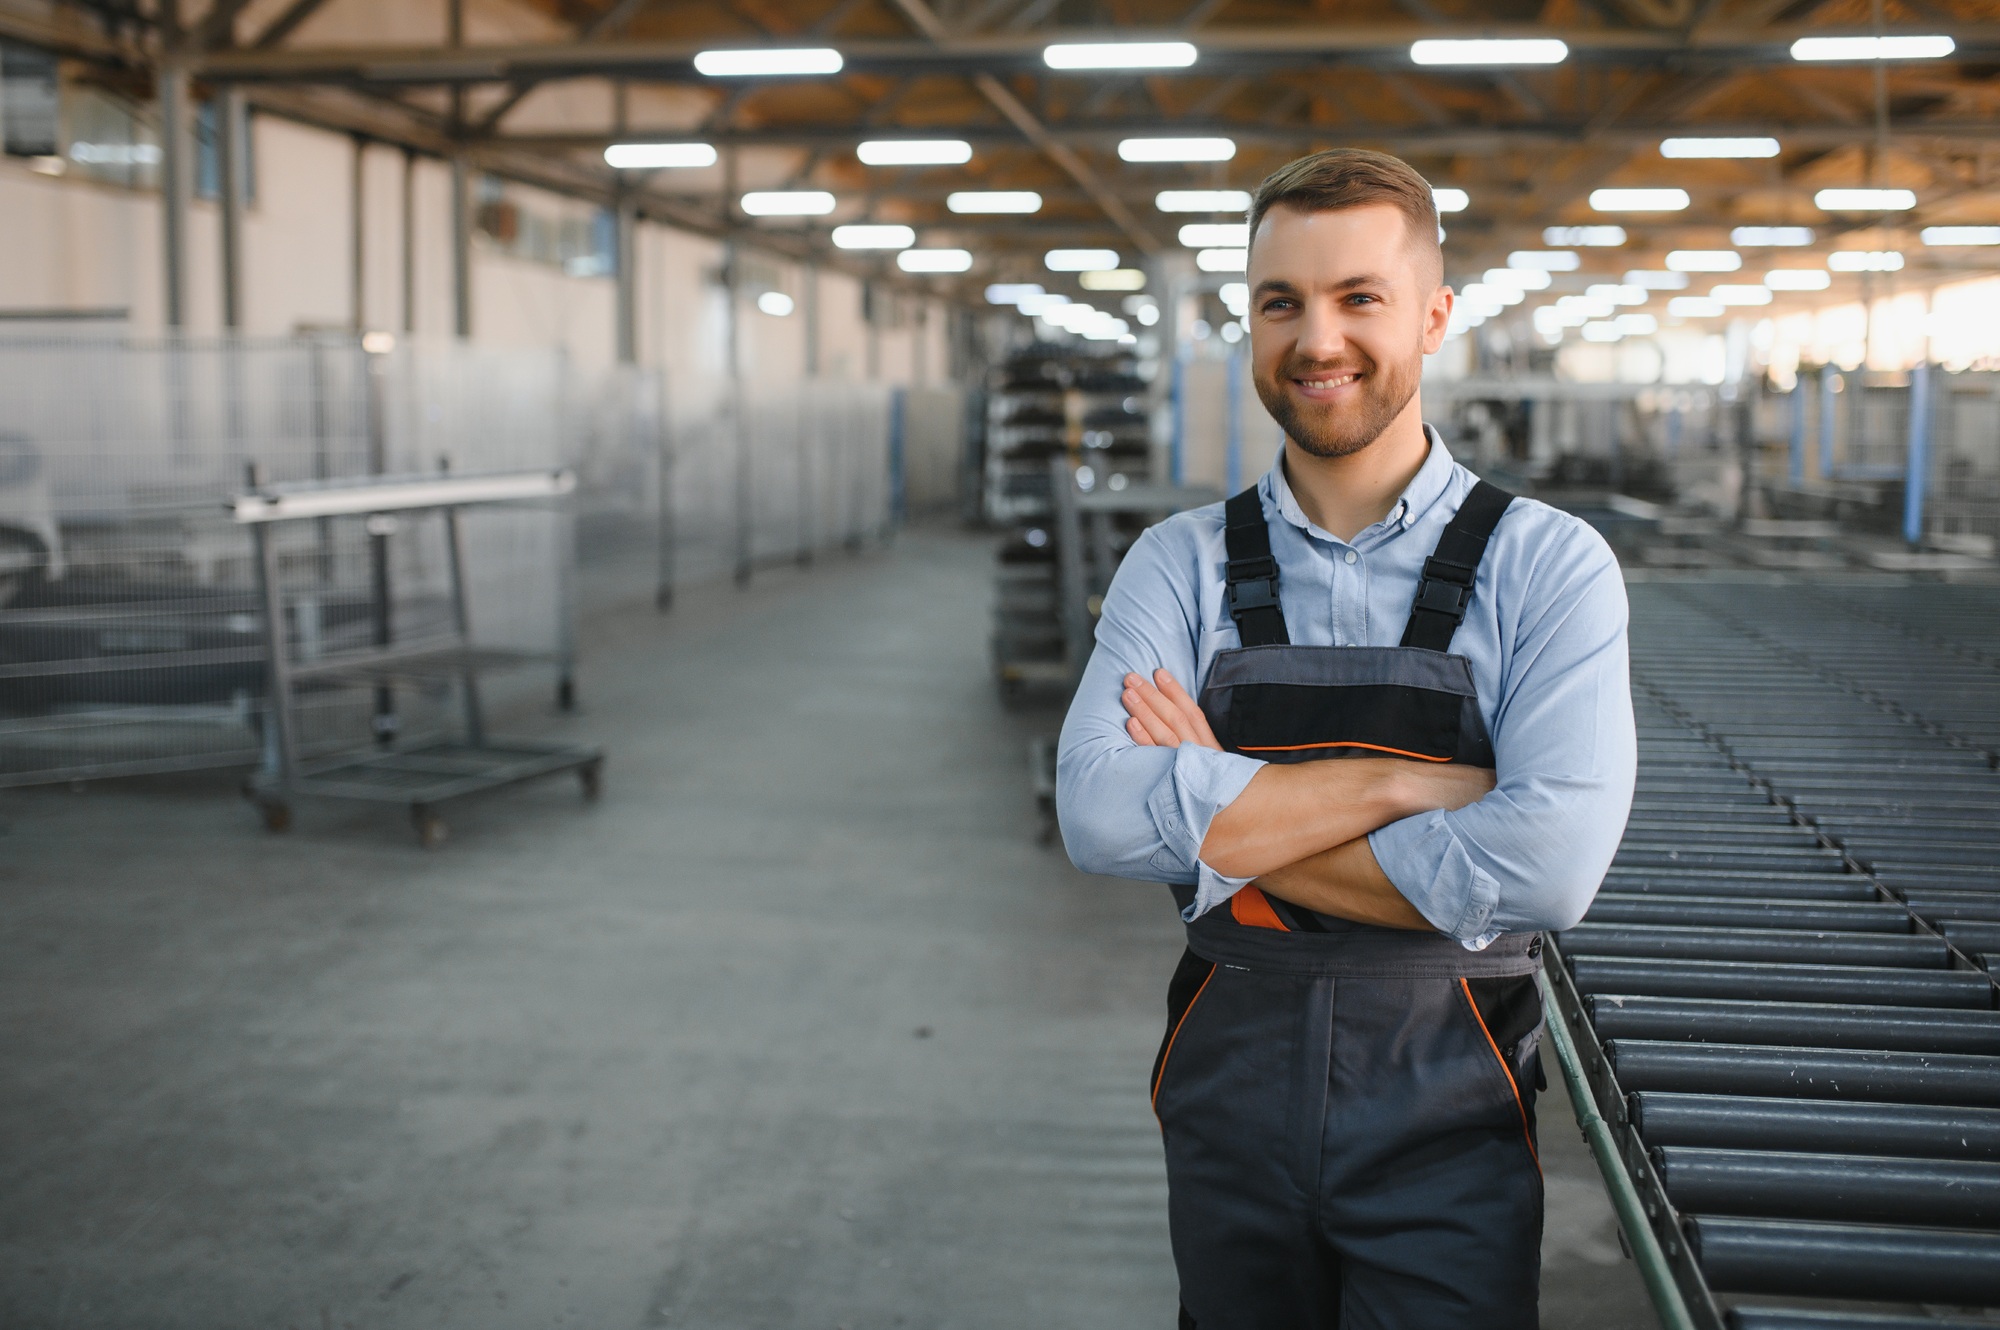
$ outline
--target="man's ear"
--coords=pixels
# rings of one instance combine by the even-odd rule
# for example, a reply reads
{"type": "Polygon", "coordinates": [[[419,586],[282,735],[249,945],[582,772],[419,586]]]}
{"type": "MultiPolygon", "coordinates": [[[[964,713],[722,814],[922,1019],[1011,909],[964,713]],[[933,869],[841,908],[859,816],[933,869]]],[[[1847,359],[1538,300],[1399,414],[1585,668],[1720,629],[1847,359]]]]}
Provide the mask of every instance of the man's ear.
{"type": "Polygon", "coordinates": [[[1432,294],[1425,315],[1423,334],[1423,354],[1430,355],[1437,353],[1444,341],[1455,302],[1455,294],[1450,286],[1440,285],[1432,294]]]}

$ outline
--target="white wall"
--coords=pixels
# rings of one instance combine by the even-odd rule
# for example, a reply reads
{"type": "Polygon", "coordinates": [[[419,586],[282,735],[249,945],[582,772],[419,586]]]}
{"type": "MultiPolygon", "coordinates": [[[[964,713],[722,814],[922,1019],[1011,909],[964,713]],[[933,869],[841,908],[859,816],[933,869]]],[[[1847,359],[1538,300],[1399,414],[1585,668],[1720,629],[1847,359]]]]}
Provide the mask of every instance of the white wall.
{"type": "MultiPolygon", "coordinates": [[[[303,327],[353,327],[354,140],[269,116],[252,117],[258,195],[245,213],[242,326],[251,335],[285,335],[303,327]]],[[[145,336],[163,329],[159,201],[155,193],[33,173],[19,158],[0,160],[0,308],[129,308],[132,331],[145,336]]],[[[610,277],[577,277],[476,240],[473,263],[473,342],[497,348],[561,348],[581,371],[608,369],[615,359],[615,292],[610,277]]],[[[664,368],[677,394],[693,401],[715,393],[724,370],[724,307],[714,281],[724,254],[719,241],[644,222],[636,236],[639,362],[664,368]]],[[[843,381],[867,378],[872,336],[877,380],[888,384],[943,383],[948,362],[946,306],[932,301],[924,321],[870,330],[862,319],[861,283],[845,273],[819,272],[819,376],[843,381]]],[[[404,154],[375,144],[363,150],[362,194],[363,260],[361,327],[402,328],[404,154]]],[[[453,319],[448,168],[436,159],[418,158],[414,175],[414,329],[421,334],[450,334],[453,319]]],[[[759,268],[777,273],[799,308],[785,319],[759,313],[746,299],[739,323],[743,368],[753,382],[798,378],[806,368],[805,274],[800,265],[759,255],[759,268]]],[[[221,330],[218,212],[214,203],[197,199],[191,207],[186,272],[189,332],[208,335],[221,330]]],[[[589,204],[511,184],[508,197],[547,216],[589,217],[589,204]]]]}

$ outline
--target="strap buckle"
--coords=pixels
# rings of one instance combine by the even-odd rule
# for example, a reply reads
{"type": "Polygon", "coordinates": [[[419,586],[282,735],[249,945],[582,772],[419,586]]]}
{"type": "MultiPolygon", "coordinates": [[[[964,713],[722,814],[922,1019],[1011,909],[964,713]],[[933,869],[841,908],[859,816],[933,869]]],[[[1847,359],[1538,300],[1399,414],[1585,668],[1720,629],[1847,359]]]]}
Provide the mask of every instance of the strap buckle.
{"type": "Polygon", "coordinates": [[[1247,611],[1278,607],[1277,590],[1278,568],[1274,557],[1260,556],[1248,559],[1228,561],[1225,566],[1228,605],[1232,617],[1239,617],[1247,611]]]}
{"type": "Polygon", "coordinates": [[[1447,615],[1455,619],[1463,619],[1472,591],[1474,569],[1440,560],[1434,556],[1425,560],[1414,604],[1415,609],[1447,615]]]}

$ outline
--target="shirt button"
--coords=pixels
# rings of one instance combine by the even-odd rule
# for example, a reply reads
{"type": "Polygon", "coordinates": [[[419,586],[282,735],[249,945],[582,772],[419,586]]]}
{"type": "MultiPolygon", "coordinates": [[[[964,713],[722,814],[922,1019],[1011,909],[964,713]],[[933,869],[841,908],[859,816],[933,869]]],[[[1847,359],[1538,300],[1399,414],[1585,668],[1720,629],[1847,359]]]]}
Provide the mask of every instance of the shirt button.
{"type": "Polygon", "coordinates": [[[1358,555],[1356,551],[1350,549],[1345,553],[1344,558],[1345,563],[1352,565],[1358,561],[1358,555]]]}

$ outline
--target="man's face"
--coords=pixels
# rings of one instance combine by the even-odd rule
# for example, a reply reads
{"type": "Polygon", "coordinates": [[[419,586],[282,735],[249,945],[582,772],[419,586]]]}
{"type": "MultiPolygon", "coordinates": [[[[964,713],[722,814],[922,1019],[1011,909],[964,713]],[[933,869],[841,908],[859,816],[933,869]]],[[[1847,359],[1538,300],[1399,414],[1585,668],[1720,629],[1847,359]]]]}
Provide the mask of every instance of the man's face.
{"type": "Polygon", "coordinates": [[[1451,292],[1436,282],[1430,262],[1411,245],[1403,213],[1387,204],[1312,213],[1276,206],[1262,218],[1249,255],[1250,325],[1254,381],[1260,399],[1291,440],[1315,457],[1341,457],[1367,447],[1398,417],[1418,390],[1424,357],[1441,346],[1451,306],[1451,292]]]}

